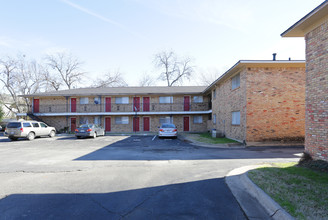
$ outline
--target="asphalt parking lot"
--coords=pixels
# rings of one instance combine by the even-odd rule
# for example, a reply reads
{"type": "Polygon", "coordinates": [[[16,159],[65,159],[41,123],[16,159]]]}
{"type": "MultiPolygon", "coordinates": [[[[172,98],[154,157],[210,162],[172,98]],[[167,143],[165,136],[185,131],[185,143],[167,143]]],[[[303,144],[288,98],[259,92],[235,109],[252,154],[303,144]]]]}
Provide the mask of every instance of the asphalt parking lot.
{"type": "Polygon", "coordinates": [[[230,170],[245,165],[261,163],[265,161],[273,162],[292,161],[298,160],[301,149],[268,149],[264,150],[252,149],[219,149],[198,147],[177,139],[161,139],[151,136],[108,136],[84,139],[77,139],[72,136],[58,136],[54,138],[38,138],[32,141],[22,140],[12,142],[4,137],[0,137],[0,219],[147,219],[245,219],[244,215],[238,204],[225,184],[224,177],[230,170]]]}

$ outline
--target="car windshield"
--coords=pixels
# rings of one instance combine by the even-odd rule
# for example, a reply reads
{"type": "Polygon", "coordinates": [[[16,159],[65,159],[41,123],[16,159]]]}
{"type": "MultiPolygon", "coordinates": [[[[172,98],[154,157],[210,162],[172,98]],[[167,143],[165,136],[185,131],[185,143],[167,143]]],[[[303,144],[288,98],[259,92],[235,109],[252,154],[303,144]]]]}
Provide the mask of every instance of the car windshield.
{"type": "Polygon", "coordinates": [[[19,122],[10,122],[12,123],[8,123],[7,128],[17,128],[21,127],[21,123],[19,122]]]}
{"type": "Polygon", "coordinates": [[[162,124],[162,126],[160,127],[165,128],[175,128],[175,125],[173,124],[162,124]]]}
{"type": "Polygon", "coordinates": [[[79,127],[81,128],[91,128],[93,126],[89,124],[84,124],[79,127]]]}

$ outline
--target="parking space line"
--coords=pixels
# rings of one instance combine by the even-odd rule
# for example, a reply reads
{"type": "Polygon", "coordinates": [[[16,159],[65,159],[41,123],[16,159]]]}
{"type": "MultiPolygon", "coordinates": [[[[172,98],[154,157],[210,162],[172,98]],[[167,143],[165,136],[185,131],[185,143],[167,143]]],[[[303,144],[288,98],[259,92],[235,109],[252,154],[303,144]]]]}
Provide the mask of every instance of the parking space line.
{"type": "Polygon", "coordinates": [[[152,139],[153,142],[154,140],[155,139],[157,135],[155,135],[152,139]]]}

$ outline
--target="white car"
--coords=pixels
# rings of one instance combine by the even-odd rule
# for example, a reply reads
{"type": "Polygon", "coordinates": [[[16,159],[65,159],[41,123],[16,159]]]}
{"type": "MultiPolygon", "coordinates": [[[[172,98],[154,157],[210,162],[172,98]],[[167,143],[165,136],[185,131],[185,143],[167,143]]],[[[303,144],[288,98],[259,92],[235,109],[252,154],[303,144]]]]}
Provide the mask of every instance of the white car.
{"type": "Polygon", "coordinates": [[[45,136],[54,137],[56,133],[56,129],[53,127],[51,127],[42,122],[34,121],[17,121],[15,122],[9,122],[6,127],[4,134],[4,136],[6,136],[10,139],[14,141],[18,139],[19,138],[27,138],[28,140],[32,140],[36,137],[41,136],[45,136]]]}
{"type": "Polygon", "coordinates": [[[176,126],[173,124],[167,123],[163,123],[159,128],[159,132],[158,134],[159,138],[164,137],[170,137],[177,138],[178,132],[176,126]]]}

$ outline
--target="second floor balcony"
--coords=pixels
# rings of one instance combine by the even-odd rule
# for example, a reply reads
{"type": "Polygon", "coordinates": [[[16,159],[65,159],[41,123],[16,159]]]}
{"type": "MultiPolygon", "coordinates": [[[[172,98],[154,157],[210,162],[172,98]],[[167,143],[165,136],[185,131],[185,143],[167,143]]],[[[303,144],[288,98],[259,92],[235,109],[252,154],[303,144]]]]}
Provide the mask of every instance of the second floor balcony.
{"type": "Polygon", "coordinates": [[[204,102],[202,103],[151,103],[129,104],[118,104],[114,103],[96,104],[42,104],[31,106],[31,113],[112,113],[130,113],[141,112],[145,113],[150,112],[154,113],[159,112],[202,112],[210,110],[210,103],[204,102]]]}

